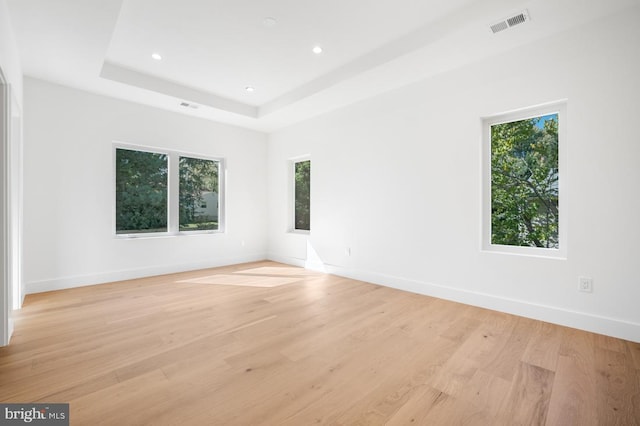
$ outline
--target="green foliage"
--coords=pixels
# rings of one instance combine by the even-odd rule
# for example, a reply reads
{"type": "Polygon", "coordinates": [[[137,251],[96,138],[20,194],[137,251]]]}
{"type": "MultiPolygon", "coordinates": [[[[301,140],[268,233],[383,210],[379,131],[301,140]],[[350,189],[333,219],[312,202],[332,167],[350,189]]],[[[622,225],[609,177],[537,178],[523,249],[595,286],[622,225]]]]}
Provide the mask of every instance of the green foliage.
{"type": "Polygon", "coordinates": [[[116,149],[116,233],[155,232],[167,231],[167,155],[123,149],[116,149]]]}
{"type": "Polygon", "coordinates": [[[491,238],[492,244],[554,248],[558,247],[558,117],[555,115],[495,125],[491,127],[491,238]]]}
{"type": "Polygon", "coordinates": [[[219,193],[218,188],[218,162],[212,160],[184,157],[180,157],[179,162],[179,216],[180,230],[201,230],[218,229],[217,212],[214,218],[199,213],[199,208],[203,201],[203,193],[210,192],[219,193]]]}
{"type": "Polygon", "coordinates": [[[205,222],[189,223],[184,225],[180,225],[180,231],[188,231],[209,230],[213,230],[218,229],[218,222],[214,221],[209,222],[205,222]]]}
{"type": "Polygon", "coordinates": [[[310,230],[310,178],[311,164],[310,160],[295,163],[295,229],[302,230],[310,230]]]}

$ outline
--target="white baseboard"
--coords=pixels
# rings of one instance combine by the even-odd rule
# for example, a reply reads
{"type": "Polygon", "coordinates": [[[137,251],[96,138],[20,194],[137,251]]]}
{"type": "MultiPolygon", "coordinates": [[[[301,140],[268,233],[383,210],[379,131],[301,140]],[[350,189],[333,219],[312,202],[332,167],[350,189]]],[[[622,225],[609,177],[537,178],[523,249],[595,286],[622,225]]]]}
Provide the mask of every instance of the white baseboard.
{"type": "Polygon", "coordinates": [[[30,282],[26,283],[26,293],[30,294],[72,288],[138,278],[182,272],[244,263],[264,260],[268,257],[263,254],[245,256],[230,258],[220,258],[209,261],[184,264],[170,265],[161,265],[143,268],[126,270],[112,271],[96,274],[66,277],[30,282]]]}
{"type": "MultiPolygon", "coordinates": [[[[624,320],[564,309],[559,307],[537,304],[525,301],[461,289],[384,274],[353,269],[332,265],[324,265],[324,269],[327,273],[415,293],[475,306],[560,325],[615,337],[640,343],[640,324],[624,320]]],[[[275,255],[269,255],[267,259],[287,264],[304,267],[305,260],[275,255]]]]}
{"type": "Polygon", "coordinates": [[[307,260],[298,258],[268,254],[267,259],[272,261],[281,263],[289,265],[296,266],[304,268],[307,260]]]}

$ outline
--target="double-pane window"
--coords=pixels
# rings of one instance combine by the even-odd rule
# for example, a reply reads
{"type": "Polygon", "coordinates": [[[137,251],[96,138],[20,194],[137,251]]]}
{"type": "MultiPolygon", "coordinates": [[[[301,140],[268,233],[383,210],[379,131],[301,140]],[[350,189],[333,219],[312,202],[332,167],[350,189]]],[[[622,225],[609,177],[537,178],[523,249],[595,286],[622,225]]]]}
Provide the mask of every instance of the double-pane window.
{"type": "Polygon", "coordinates": [[[115,184],[116,212],[115,229],[117,235],[126,235],[208,231],[218,231],[222,229],[221,223],[222,217],[221,175],[222,160],[181,154],[173,151],[156,151],[131,147],[117,146],[115,150],[115,184]]]}

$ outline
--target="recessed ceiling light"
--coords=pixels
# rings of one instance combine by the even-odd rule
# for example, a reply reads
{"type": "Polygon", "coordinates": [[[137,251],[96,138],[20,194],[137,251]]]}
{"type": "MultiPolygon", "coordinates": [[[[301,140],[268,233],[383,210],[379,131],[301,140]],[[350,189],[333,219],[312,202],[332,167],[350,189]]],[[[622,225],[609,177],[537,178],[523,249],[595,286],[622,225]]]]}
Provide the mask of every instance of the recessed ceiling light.
{"type": "Polygon", "coordinates": [[[277,20],[275,18],[271,17],[267,17],[263,19],[263,25],[266,27],[272,27],[276,25],[277,24],[277,20]]]}
{"type": "Polygon", "coordinates": [[[255,88],[254,90],[254,87],[250,86],[246,86],[245,89],[248,92],[254,92],[255,88]]]}
{"type": "Polygon", "coordinates": [[[151,56],[153,59],[158,61],[162,60],[162,56],[158,53],[153,53],[151,56]]]}
{"type": "Polygon", "coordinates": [[[318,46],[314,46],[316,47],[313,47],[312,51],[314,52],[312,53],[319,54],[323,52],[323,51],[322,47],[318,46]]]}

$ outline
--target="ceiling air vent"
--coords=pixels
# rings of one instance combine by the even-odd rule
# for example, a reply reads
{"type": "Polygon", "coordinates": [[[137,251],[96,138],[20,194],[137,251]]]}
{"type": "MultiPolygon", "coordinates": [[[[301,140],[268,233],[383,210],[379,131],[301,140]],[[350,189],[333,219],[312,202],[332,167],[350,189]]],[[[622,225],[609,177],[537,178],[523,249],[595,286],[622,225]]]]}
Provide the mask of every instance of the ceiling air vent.
{"type": "Polygon", "coordinates": [[[182,102],[181,101],[180,106],[187,108],[196,109],[198,109],[199,106],[195,104],[193,104],[186,102],[182,102]]]}
{"type": "Polygon", "coordinates": [[[491,30],[494,34],[505,30],[517,25],[524,23],[530,20],[530,17],[526,9],[521,12],[517,14],[501,20],[489,26],[491,30]]]}

